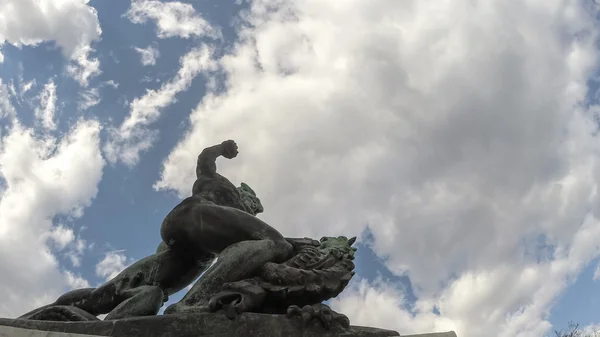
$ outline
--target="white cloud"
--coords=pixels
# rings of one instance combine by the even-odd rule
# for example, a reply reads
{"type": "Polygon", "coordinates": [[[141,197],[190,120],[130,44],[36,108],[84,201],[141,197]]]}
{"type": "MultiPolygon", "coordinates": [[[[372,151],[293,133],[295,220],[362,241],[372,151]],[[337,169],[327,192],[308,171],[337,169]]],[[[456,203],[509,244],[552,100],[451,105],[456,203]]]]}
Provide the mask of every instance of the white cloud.
{"type": "Polygon", "coordinates": [[[19,85],[20,87],[20,98],[23,99],[23,96],[33,88],[36,84],[36,80],[34,78],[33,80],[26,82],[20,81],[19,85]]]}
{"type": "MultiPolygon", "coordinates": [[[[167,158],[157,189],[171,189],[188,196],[194,179],[195,158],[203,148],[231,138],[239,142],[240,154],[234,161],[220,160],[219,169],[234,182],[246,181],[257,191],[267,210],[261,217],[288,236],[357,235],[369,224],[375,238],[373,247],[394,273],[410,276],[417,298],[418,315],[395,328],[418,331],[455,330],[459,336],[481,336],[493,330],[500,336],[542,336],[550,327],[547,318],[557,295],[576,278],[584,265],[600,254],[594,243],[600,239],[598,187],[600,143],[594,134],[597,125],[592,118],[598,107],[585,105],[588,76],[594,72],[598,55],[594,42],[597,37],[593,18],[578,2],[509,0],[474,4],[466,0],[452,0],[319,2],[312,0],[289,2],[254,0],[238,35],[243,39],[220,62],[227,76],[225,91],[207,95],[190,116],[191,129],[167,158]],[[437,306],[441,316],[431,314],[437,306]]],[[[373,315],[362,316],[360,324],[380,323],[370,317],[385,310],[372,305],[373,315]]],[[[401,295],[395,292],[387,307],[403,302],[401,295]]],[[[390,293],[389,288],[373,287],[380,292],[390,293]]],[[[367,301],[358,290],[357,300],[367,301]]]]}
{"type": "Polygon", "coordinates": [[[86,240],[79,238],[75,241],[73,241],[65,255],[70,261],[74,267],[79,267],[81,264],[81,259],[83,255],[85,250],[89,246],[86,246],[86,240]]]}
{"type": "Polygon", "coordinates": [[[88,55],[94,50],[89,46],[84,46],[76,51],[73,55],[74,62],[73,62],[67,66],[67,73],[71,76],[78,81],[81,86],[86,87],[89,85],[89,80],[92,78],[97,76],[101,73],[100,68],[100,61],[96,58],[92,58],[88,55]]]}
{"type": "Polygon", "coordinates": [[[103,260],[100,261],[96,266],[96,275],[104,278],[108,280],[112,279],[128,266],[131,262],[129,260],[122,251],[114,251],[106,253],[106,254],[103,260]]]}
{"type": "MultiPolygon", "coordinates": [[[[0,317],[14,317],[55,299],[58,295],[83,282],[79,277],[69,276],[69,271],[61,271],[48,241],[58,244],[58,248],[72,241],[69,231],[59,225],[53,226],[53,218],[58,215],[78,216],[96,195],[104,164],[99,147],[99,122],[81,119],[60,139],[37,135],[34,130],[23,127],[17,119],[12,106],[8,114],[11,124],[0,140],[0,176],[3,181],[3,188],[0,192],[0,272],[3,286],[0,290],[0,295],[4,299],[0,305],[0,317]]],[[[0,85],[0,95],[8,91],[5,85],[0,85]]],[[[0,105],[7,106],[9,102],[0,97],[0,105]]]]}
{"type": "Polygon", "coordinates": [[[12,104],[11,105],[10,99],[11,93],[9,87],[3,82],[0,77],[0,118],[5,118],[12,119],[16,117],[16,111],[12,104]]]}
{"type": "Polygon", "coordinates": [[[110,86],[115,89],[117,89],[119,85],[119,83],[118,83],[113,80],[109,80],[109,81],[104,82],[105,85],[110,86]]]}
{"type": "Polygon", "coordinates": [[[7,42],[18,47],[25,45],[37,45],[43,42],[54,42],[62,51],[65,57],[72,61],[67,72],[83,85],[87,85],[89,79],[99,73],[99,61],[95,58],[90,58],[88,54],[92,51],[90,44],[99,39],[101,32],[96,10],[88,4],[90,0],[53,0],[49,1],[27,0],[4,0],[2,5],[3,9],[0,13],[0,45],[7,42]]]}
{"type": "Polygon", "coordinates": [[[180,59],[180,68],[176,75],[169,81],[165,83],[157,90],[147,90],[144,96],[134,99],[130,104],[130,112],[119,128],[111,129],[111,140],[105,145],[104,150],[108,160],[114,162],[121,161],[129,166],[135,165],[139,159],[140,153],[151,147],[157,135],[156,131],[146,128],[160,117],[160,110],[175,102],[175,95],[190,88],[193,79],[200,73],[215,70],[216,64],[211,58],[212,50],[205,46],[193,49],[180,59]]]}
{"type": "Polygon", "coordinates": [[[11,79],[8,85],[8,87],[10,91],[11,94],[16,97],[17,96],[17,92],[15,87],[13,79],[11,79]]]}
{"type": "Polygon", "coordinates": [[[157,27],[157,36],[160,38],[167,38],[177,36],[184,38],[195,36],[199,37],[203,36],[216,38],[220,36],[220,32],[210,24],[196,12],[192,5],[175,1],[171,1],[163,2],[155,0],[133,0],[130,8],[126,15],[133,23],[142,24],[150,20],[156,21],[157,27]]]}
{"type": "Polygon", "coordinates": [[[46,130],[56,130],[56,125],[54,120],[55,116],[57,98],[56,91],[56,86],[53,80],[51,78],[41,91],[39,99],[40,101],[40,107],[36,108],[35,115],[37,119],[42,125],[46,130]]]}
{"type": "Polygon", "coordinates": [[[594,325],[589,325],[584,327],[580,329],[582,333],[583,333],[581,337],[600,337],[600,324],[592,324],[594,325]]]}
{"type": "Polygon", "coordinates": [[[58,225],[52,229],[49,233],[49,237],[57,246],[59,250],[65,249],[67,245],[71,243],[75,240],[75,236],[73,230],[62,225],[58,225]]]}
{"type": "Polygon", "coordinates": [[[101,100],[99,88],[90,88],[79,93],[80,99],[78,103],[78,110],[83,111],[88,109],[99,104],[101,100]]]}
{"type": "Polygon", "coordinates": [[[88,288],[90,287],[89,282],[80,276],[67,271],[68,272],[65,272],[66,281],[69,287],[72,289],[88,288]]]}
{"type": "Polygon", "coordinates": [[[432,312],[424,313],[414,316],[404,307],[405,301],[405,292],[396,285],[379,279],[372,283],[364,280],[354,280],[349,287],[337,298],[331,301],[332,308],[348,316],[354,325],[366,323],[376,327],[394,330],[401,328],[400,335],[430,332],[441,332],[450,331],[455,327],[451,320],[437,316],[432,312]]]}
{"type": "Polygon", "coordinates": [[[141,59],[141,63],[145,66],[155,65],[156,64],[156,60],[160,55],[159,51],[155,46],[151,45],[150,45],[146,48],[140,48],[134,47],[134,48],[138,54],[139,54],[141,59]]]}
{"type": "Polygon", "coordinates": [[[101,99],[100,89],[106,87],[110,87],[114,89],[118,88],[119,84],[113,80],[109,80],[99,84],[97,87],[91,88],[86,89],[79,92],[78,110],[83,111],[87,110],[97,105],[101,102],[102,98],[101,99]]]}
{"type": "Polygon", "coordinates": [[[595,281],[599,280],[600,278],[600,263],[596,268],[594,272],[593,279],[595,281]]]}

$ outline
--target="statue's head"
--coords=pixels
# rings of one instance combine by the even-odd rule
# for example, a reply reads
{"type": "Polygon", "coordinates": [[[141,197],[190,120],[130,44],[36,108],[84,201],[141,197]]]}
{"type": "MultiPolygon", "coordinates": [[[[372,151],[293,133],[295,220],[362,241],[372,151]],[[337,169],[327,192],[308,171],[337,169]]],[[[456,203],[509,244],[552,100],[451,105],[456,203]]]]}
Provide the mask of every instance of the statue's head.
{"type": "Polygon", "coordinates": [[[264,211],[264,209],[259,199],[256,195],[254,191],[246,184],[242,182],[241,186],[237,187],[238,192],[242,203],[247,212],[255,215],[260,213],[264,211]]]}

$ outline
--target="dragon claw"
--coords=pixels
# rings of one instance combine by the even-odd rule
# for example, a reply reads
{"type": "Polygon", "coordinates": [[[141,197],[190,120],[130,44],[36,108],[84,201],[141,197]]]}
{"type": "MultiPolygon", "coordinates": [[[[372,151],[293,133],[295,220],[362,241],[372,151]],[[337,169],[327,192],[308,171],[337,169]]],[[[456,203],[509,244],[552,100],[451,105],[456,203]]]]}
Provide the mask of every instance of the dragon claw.
{"type": "Polygon", "coordinates": [[[304,325],[308,325],[312,319],[318,319],[325,329],[328,330],[332,327],[332,323],[337,323],[345,328],[349,327],[349,319],[344,315],[337,313],[325,304],[320,303],[313,305],[307,305],[301,308],[296,305],[291,305],[287,311],[287,317],[300,317],[304,325]]]}

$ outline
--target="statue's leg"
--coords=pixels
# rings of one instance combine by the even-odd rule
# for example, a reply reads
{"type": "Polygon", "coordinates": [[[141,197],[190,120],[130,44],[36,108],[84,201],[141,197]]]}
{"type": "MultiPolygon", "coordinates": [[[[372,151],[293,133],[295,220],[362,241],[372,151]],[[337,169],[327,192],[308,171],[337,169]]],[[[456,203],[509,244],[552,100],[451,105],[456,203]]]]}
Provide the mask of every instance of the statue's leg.
{"type": "MultiPolygon", "coordinates": [[[[270,240],[258,240],[256,241],[246,241],[240,242],[231,246],[222,252],[219,256],[216,263],[203,275],[183,298],[178,303],[171,306],[165,310],[166,314],[184,311],[205,311],[211,296],[219,292],[224,283],[239,281],[250,276],[255,271],[267,262],[274,260],[277,252],[287,248],[276,247],[281,243],[270,240]]],[[[251,303],[240,303],[242,311],[253,309],[251,303]]]]}
{"type": "MultiPolygon", "coordinates": [[[[75,303],[88,303],[90,296],[96,288],[84,288],[70,291],[62,295],[54,302],[50,304],[37,308],[18,317],[19,318],[25,318],[30,317],[34,315],[38,312],[54,306],[62,305],[65,306],[76,306],[75,303]]],[[[91,313],[90,311],[83,309],[83,310],[87,311],[91,313]]]]}
{"type": "Polygon", "coordinates": [[[156,315],[163,304],[164,294],[160,287],[156,286],[142,286],[122,292],[122,296],[128,297],[106,316],[105,320],[112,320],[129,317],[146,316],[156,315]]]}
{"type": "Polygon", "coordinates": [[[157,286],[141,286],[120,292],[116,295],[114,284],[109,283],[99,288],[91,289],[81,289],[72,291],[61,296],[53,305],[62,305],[73,306],[86,311],[95,316],[108,313],[106,320],[137,316],[156,315],[163,304],[164,295],[162,290],[157,286]]]}
{"type": "Polygon", "coordinates": [[[116,294],[115,288],[115,284],[109,282],[98,288],[83,288],[70,291],[60,296],[56,301],[52,303],[33,310],[19,317],[23,319],[29,319],[45,311],[51,310],[54,307],[73,307],[84,311],[92,316],[108,313],[121,303],[125,298],[116,294]]]}
{"type": "Polygon", "coordinates": [[[280,233],[259,219],[247,213],[233,208],[202,204],[189,204],[182,207],[177,212],[177,207],[165,219],[161,228],[161,234],[164,241],[174,249],[189,252],[195,250],[200,251],[204,249],[219,254],[217,261],[200,279],[184,297],[180,302],[167,308],[166,313],[171,313],[181,311],[194,311],[194,307],[206,306],[211,295],[216,294],[224,283],[237,281],[251,276],[253,272],[268,262],[279,262],[289,258],[293,250],[291,244],[286,241],[280,233]]]}
{"type": "Polygon", "coordinates": [[[115,284],[109,282],[97,288],[89,288],[73,290],[59,297],[52,305],[64,305],[73,306],[86,311],[95,316],[108,313],[126,298],[121,295],[117,295],[115,284]]]}

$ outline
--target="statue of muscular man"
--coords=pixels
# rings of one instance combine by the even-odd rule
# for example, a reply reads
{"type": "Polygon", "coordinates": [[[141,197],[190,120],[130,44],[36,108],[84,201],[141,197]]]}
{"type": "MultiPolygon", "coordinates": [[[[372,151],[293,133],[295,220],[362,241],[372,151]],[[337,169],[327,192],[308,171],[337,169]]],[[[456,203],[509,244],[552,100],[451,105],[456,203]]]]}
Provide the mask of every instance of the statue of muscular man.
{"type": "MultiPolygon", "coordinates": [[[[238,149],[235,141],[229,140],[220,144],[204,149],[198,158],[196,173],[197,177],[192,190],[192,196],[185,199],[168,214],[162,223],[160,232],[163,240],[155,253],[131,265],[115,277],[99,287],[74,290],[63,295],[53,303],[30,312],[20,317],[26,319],[52,319],[56,313],[48,312],[58,307],[77,308],[78,312],[69,311],[70,316],[79,315],[78,320],[91,319],[95,316],[108,313],[105,319],[109,320],[135,316],[156,315],[170,295],[186,287],[211,265],[215,257],[219,257],[217,261],[179,302],[166,309],[165,313],[197,311],[206,311],[210,299],[224,283],[237,281],[247,277],[266,262],[282,262],[293,254],[292,246],[278,231],[254,216],[264,210],[260,201],[249,187],[244,184],[237,188],[227,179],[216,172],[216,159],[221,156],[230,159],[237,157],[238,149]]],[[[234,304],[239,311],[247,311],[243,300],[234,304]]]]}
{"type": "MultiPolygon", "coordinates": [[[[204,310],[211,296],[216,293],[221,285],[245,278],[267,262],[283,262],[293,254],[292,245],[276,230],[254,216],[263,210],[259,200],[244,183],[241,188],[237,188],[227,179],[216,172],[216,159],[220,156],[231,159],[237,156],[238,150],[235,141],[229,140],[217,145],[204,149],[198,158],[197,177],[193,187],[192,196],[184,200],[167,215],[161,226],[161,237],[170,249],[184,255],[203,257],[209,254],[218,254],[218,260],[199,280],[183,298],[182,300],[166,309],[164,313],[204,310]]],[[[243,301],[236,304],[240,311],[246,311],[243,301]]]]}

